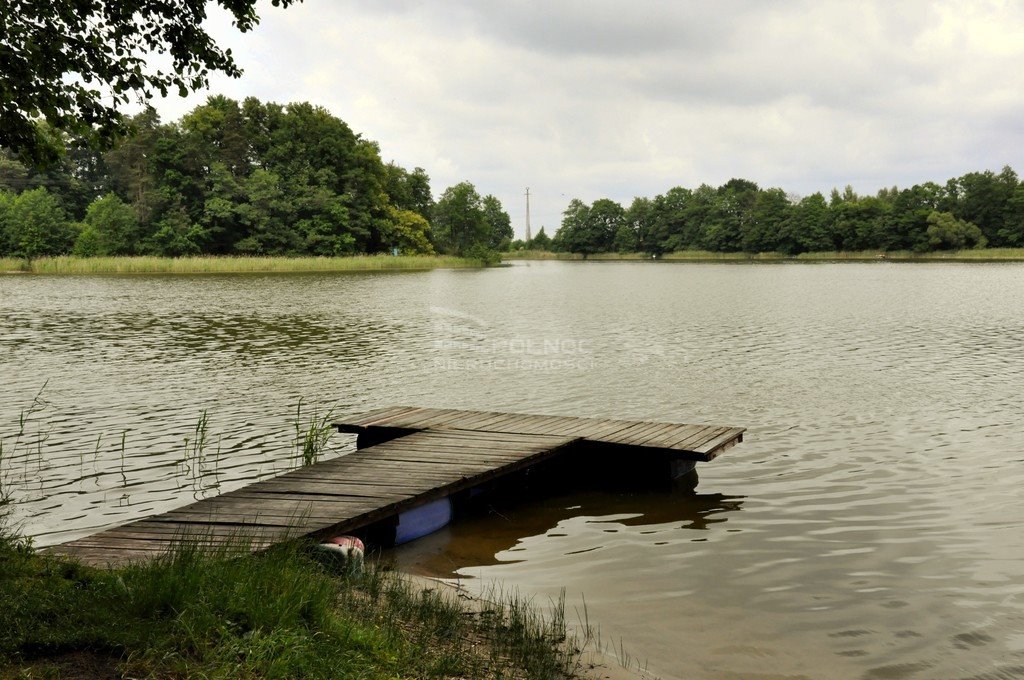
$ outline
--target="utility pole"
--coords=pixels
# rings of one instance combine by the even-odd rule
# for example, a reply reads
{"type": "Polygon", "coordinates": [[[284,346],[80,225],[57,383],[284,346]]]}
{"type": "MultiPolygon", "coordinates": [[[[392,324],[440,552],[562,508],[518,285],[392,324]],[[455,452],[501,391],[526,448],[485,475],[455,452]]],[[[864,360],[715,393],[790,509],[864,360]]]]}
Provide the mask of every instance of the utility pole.
{"type": "Polygon", "coordinates": [[[530,202],[529,204],[530,192],[529,187],[527,187],[525,197],[526,195],[526,224],[525,239],[527,242],[531,240],[530,209],[530,202]]]}

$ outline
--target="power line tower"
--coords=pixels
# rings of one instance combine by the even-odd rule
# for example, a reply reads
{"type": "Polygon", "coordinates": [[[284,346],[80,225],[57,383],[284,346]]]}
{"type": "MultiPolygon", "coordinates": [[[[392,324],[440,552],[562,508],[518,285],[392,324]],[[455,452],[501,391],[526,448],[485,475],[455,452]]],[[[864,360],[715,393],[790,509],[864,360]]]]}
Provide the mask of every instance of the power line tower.
{"type": "Polygon", "coordinates": [[[527,242],[531,240],[530,209],[530,204],[529,200],[530,196],[530,191],[528,186],[525,193],[526,199],[526,222],[525,239],[527,242]]]}

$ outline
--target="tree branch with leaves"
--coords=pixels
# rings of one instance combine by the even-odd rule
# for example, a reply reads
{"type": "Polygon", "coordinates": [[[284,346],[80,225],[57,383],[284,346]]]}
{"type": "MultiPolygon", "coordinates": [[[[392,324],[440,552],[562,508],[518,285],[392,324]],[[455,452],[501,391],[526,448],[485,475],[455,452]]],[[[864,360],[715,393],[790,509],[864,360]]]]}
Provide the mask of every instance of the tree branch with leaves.
{"type": "MultiPolygon", "coordinates": [[[[10,148],[23,162],[37,167],[55,163],[62,153],[61,138],[38,124],[43,120],[52,128],[79,136],[98,149],[106,147],[129,127],[117,108],[134,100],[147,103],[157,92],[164,96],[173,91],[182,96],[208,86],[212,71],[236,77],[242,74],[229,49],[220,48],[202,24],[207,17],[208,0],[0,0],[0,146],[10,148]],[[153,54],[170,56],[171,69],[151,68],[146,60],[153,54]]],[[[232,15],[235,27],[246,33],[258,24],[254,0],[215,0],[232,15]]],[[[271,0],[274,6],[287,7],[297,0],[271,0]]]]}

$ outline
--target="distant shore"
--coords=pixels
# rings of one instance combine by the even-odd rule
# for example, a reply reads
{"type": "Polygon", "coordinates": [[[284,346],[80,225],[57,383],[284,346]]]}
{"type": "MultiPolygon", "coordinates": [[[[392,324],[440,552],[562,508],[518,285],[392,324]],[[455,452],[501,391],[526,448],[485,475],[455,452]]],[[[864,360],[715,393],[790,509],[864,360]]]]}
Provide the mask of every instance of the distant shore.
{"type": "Polygon", "coordinates": [[[919,253],[908,251],[891,251],[887,252],[875,250],[842,252],[836,251],[803,253],[798,255],[790,255],[774,252],[756,253],[696,251],[683,251],[668,253],[656,258],[644,253],[597,253],[585,257],[579,254],[547,251],[526,250],[501,254],[503,260],[574,260],[617,261],[625,260],[636,261],[644,260],[698,262],[820,262],[841,261],[864,262],[872,261],[921,262],[941,261],[954,262],[1007,262],[1024,261],[1024,248],[993,248],[919,253]]]}
{"type": "MultiPolygon", "coordinates": [[[[480,260],[441,255],[414,256],[358,255],[342,257],[283,257],[189,256],[177,258],[142,256],[104,257],[57,256],[37,258],[30,261],[18,258],[0,258],[0,274],[41,274],[64,275],[113,274],[327,273],[338,272],[413,271],[478,268],[488,265],[480,260]]],[[[814,252],[791,255],[772,252],[751,254],[734,252],[686,251],[667,253],[657,258],[645,253],[599,253],[585,256],[574,253],[529,250],[501,253],[502,261],[525,260],[608,261],[665,261],[702,263],[771,262],[1024,262],[1024,248],[1000,248],[920,253],[901,251],[814,252]]]]}
{"type": "Polygon", "coordinates": [[[142,256],[128,257],[86,257],[62,256],[37,258],[30,261],[16,258],[0,258],[0,273],[56,274],[169,274],[317,272],[403,271],[483,267],[485,263],[474,259],[438,255],[416,256],[361,255],[342,257],[245,257],[223,256],[191,256],[175,258],[142,256]]]}

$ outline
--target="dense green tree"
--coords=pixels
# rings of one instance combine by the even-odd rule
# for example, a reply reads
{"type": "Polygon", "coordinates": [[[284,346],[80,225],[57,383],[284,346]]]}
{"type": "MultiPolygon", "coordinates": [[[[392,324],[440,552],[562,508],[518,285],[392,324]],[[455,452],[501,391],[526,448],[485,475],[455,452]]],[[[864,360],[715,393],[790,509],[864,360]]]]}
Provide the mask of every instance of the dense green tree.
{"type": "Polygon", "coordinates": [[[201,167],[210,168],[215,164],[220,164],[234,176],[245,176],[252,171],[252,157],[242,110],[238,102],[221,95],[215,95],[208,98],[207,102],[184,116],[179,123],[189,154],[201,167]]]}
{"type": "Polygon", "coordinates": [[[704,184],[697,192],[681,187],[674,187],[665,194],[657,196],[653,201],[654,215],[650,233],[646,235],[641,234],[645,252],[657,255],[667,252],[693,249],[701,247],[703,238],[703,225],[708,209],[708,204],[698,198],[697,193],[711,193],[713,202],[713,190],[704,184]]]}
{"type": "Polygon", "coordinates": [[[1005,167],[998,175],[990,171],[968,173],[955,180],[951,180],[947,185],[955,204],[951,211],[959,218],[973,223],[980,228],[987,241],[994,246],[1004,245],[1004,232],[1009,235],[1006,228],[1007,205],[1020,185],[1016,174],[1010,167],[1005,167]]]}
{"type": "MultiPolygon", "coordinates": [[[[312,183],[298,188],[302,192],[291,197],[295,208],[293,225],[295,229],[301,237],[301,252],[319,256],[340,256],[353,254],[364,250],[370,227],[368,223],[365,229],[359,225],[353,225],[352,212],[344,196],[340,196],[327,188],[312,183]]],[[[381,225],[374,225],[379,233],[381,225]]]]}
{"type": "Polygon", "coordinates": [[[553,248],[586,255],[611,251],[614,247],[616,235],[621,227],[626,224],[626,214],[621,205],[609,199],[599,199],[589,206],[575,198],[563,214],[562,226],[556,234],[552,244],[553,248]]]}
{"type": "Polygon", "coordinates": [[[552,244],[554,250],[587,254],[599,252],[599,245],[591,240],[588,230],[590,207],[578,199],[572,199],[563,214],[561,226],[556,232],[552,244]]]}
{"type": "Polygon", "coordinates": [[[96,175],[101,173],[96,166],[98,162],[94,154],[82,149],[76,143],[68,142],[72,149],[57,162],[48,167],[40,169],[26,165],[14,158],[8,150],[0,149],[0,190],[9,190],[18,193],[28,190],[43,187],[57,200],[68,215],[77,218],[81,217],[87,205],[97,195],[104,180],[96,175]]]}
{"type": "Polygon", "coordinates": [[[9,234],[8,225],[10,212],[17,197],[16,193],[0,189],[0,256],[7,254],[13,253],[14,249],[13,238],[13,234],[9,234]]]}
{"type": "Polygon", "coordinates": [[[694,200],[700,207],[700,213],[704,215],[701,224],[701,240],[698,247],[706,250],[727,252],[740,250],[740,231],[741,223],[746,211],[746,195],[723,187],[709,192],[701,187],[694,193],[694,200]]]}
{"type": "Polygon", "coordinates": [[[944,190],[937,184],[930,182],[897,192],[891,201],[891,212],[889,223],[892,232],[888,240],[890,247],[907,249],[922,252],[930,249],[926,231],[928,226],[927,219],[931,212],[938,209],[943,199],[944,190]]]}
{"type": "Polygon", "coordinates": [[[434,201],[431,191],[429,176],[423,168],[415,167],[408,175],[407,185],[411,202],[406,206],[396,206],[415,212],[428,221],[432,213],[434,201]]]}
{"type": "Polygon", "coordinates": [[[57,255],[68,251],[75,238],[75,234],[59,201],[43,187],[21,193],[7,206],[4,219],[8,244],[14,254],[29,259],[50,255],[57,255]]]}
{"type": "Polygon", "coordinates": [[[433,199],[431,194],[429,177],[424,169],[418,167],[410,172],[392,162],[385,165],[385,190],[392,205],[401,210],[409,210],[418,214],[426,220],[430,219],[433,206],[433,199]]]}
{"type": "Polygon", "coordinates": [[[1005,245],[1013,247],[1024,247],[1024,184],[1017,186],[1007,201],[1003,227],[999,233],[1000,241],[1005,245]]]}
{"type": "MultiPolygon", "coordinates": [[[[636,250],[654,254],[691,249],[758,252],[775,250],[792,254],[813,251],[886,250],[905,249],[922,252],[938,248],[971,247],[981,242],[969,227],[956,223],[928,221],[934,211],[945,212],[966,223],[975,224],[988,244],[1024,246],[1024,184],[1010,167],[998,172],[969,173],[944,185],[928,182],[902,190],[895,186],[881,189],[873,196],[859,194],[850,186],[832,191],[829,200],[819,193],[798,200],[779,189],[761,189],[750,180],[734,179],[716,188],[704,184],[692,191],[678,186],[652,199],[636,198],[624,216],[636,235],[636,250]],[[974,214],[978,222],[966,218],[974,214]]],[[[553,241],[553,248],[586,254],[623,249],[632,239],[625,229],[611,238],[600,226],[593,207],[574,199],[565,210],[562,227],[553,241]]]]}
{"type": "Polygon", "coordinates": [[[134,253],[138,242],[138,218],[132,207],[125,203],[112,192],[90,204],[86,212],[83,227],[76,238],[74,248],[75,255],[94,256],[129,255],[134,253]]]}
{"type": "MultiPolygon", "coordinates": [[[[59,162],[43,170],[30,168],[0,148],[0,223],[0,256],[25,250],[13,237],[11,213],[23,194],[42,189],[47,204],[54,203],[64,217],[35,224],[18,221],[19,236],[33,233],[31,252],[67,253],[73,240],[76,253],[331,255],[399,250],[408,253],[440,251],[490,257],[486,251],[518,246],[583,253],[641,251],[656,255],[677,250],[764,251],[880,250],[970,247],[982,242],[966,224],[974,224],[988,244],[1024,247],[1024,186],[1014,171],[968,173],[943,185],[928,182],[905,189],[886,187],[872,196],[857,194],[851,187],[798,200],[777,189],[761,189],[749,180],[733,179],[719,187],[675,188],[651,199],[638,196],[626,210],[613,200],[571,201],[553,240],[542,230],[529,244],[513,243],[510,219],[495,196],[482,197],[469,182],[449,188],[435,207],[426,171],[382,163],[379,148],[324,109],[305,103],[279,105],[250,98],[241,103],[217,95],[176,122],[164,124],[150,108],[130,121],[135,132],[101,155],[63,134],[61,144],[70,150],[59,162]],[[54,238],[44,242],[39,233],[50,233],[54,238]],[[931,218],[936,211],[953,217],[931,218]]],[[[62,135],[42,124],[48,134],[62,135]]]]}
{"type": "MultiPolygon", "coordinates": [[[[207,0],[121,0],[115,3],[90,0],[5,0],[3,8],[3,31],[0,38],[0,146],[10,148],[32,165],[54,164],[62,155],[61,141],[42,132],[36,122],[41,117],[56,129],[71,131],[95,145],[108,144],[129,129],[116,107],[138,99],[148,100],[153,94],[176,90],[180,95],[209,86],[209,72],[221,71],[236,78],[241,72],[229,51],[220,49],[205,29],[207,0]],[[147,65],[146,57],[151,53],[170,55],[171,69],[147,65]]],[[[255,0],[217,0],[233,17],[234,25],[243,32],[256,26],[255,0]]],[[[290,5],[293,0],[271,0],[274,5],[290,5]]]]}
{"type": "Polygon", "coordinates": [[[656,213],[653,201],[647,198],[636,197],[625,212],[625,222],[629,227],[632,233],[634,242],[630,251],[638,251],[657,253],[657,249],[653,250],[648,246],[655,240],[654,228],[656,223],[656,213]]]}
{"type": "Polygon", "coordinates": [[[938,250],[948,249],[983,248],[987,245],[987,240],[980,228],[974,224],[958,218],[947,212],[933,211],[927,218],[928,225],[927,234],[931,247],[938,250]]]}
{"type": "Polygon", "coordinates": [[[748,214],[740,221],[740,250],[751,253],[774,251],[779,250],[782,245],[783,229],[792,216],[793,212],[791,204],[783,189],[769,189],[756,193],[748,214]]]}
{"type": "Polygon", "coordinates": [[[160,220],[153,225],[154,229],[143,245],[144,251],[156,255],[171,257],[201,254],[207,241],[207,235],[200,225],[191,222],[187,209],[172,197],[168,196],[165,201],[169,207],[163,211],[160,220]]]}
{"type": "Polygon", "coordinates": [[[471,182],[462,182],[446,189],[434,207],[432,225],[434,230],[436,242],[443,252],[460,255],[466,254],[476,247],[487,247],[490,240],[490,231],[482,199],[471,182]]]}
{"type": "Polygon", "coordinates": [[[156,181],[153,163],[156,158],[155,151],[158,138],[164,134],[159,117],[154,109],[148,108],[129,120],[132,130],[132,134],[122,139],[110,150],[104,154],[104,160],[108,173],[108,190],[117,193],[120,197],[134,206],[142,223],[148,223],[153,209],[152,194],[156,181]]]}
{"type": "Polygon", "coordinates": [[[796,254],[804,252],[825,251],[833,250],[835,246],[831,226],[831,216],[828,204],[820,192],[803,198],[794,206],[788,221],[783,226],[779,246],[781,251],[791,254],[796,254]]]}
{"type": "Polygon", "coordinates": [[[501,202],[492,195],[488,195],[483,198],[482,205],[488,229],[488,239],[487,244],[490,249],[501,251],[506,250],[514,235],[509,214],[503,210],[501,202]]]}
{"type": "Polygon", "coordinates": [[[19,192],[41,186],[40,178],[32,177],[29,168],[19,161],[13,158],[7,150],[0,150],[0,191],[19,192]]]}
{"type": "Polygon", "coordinates": [[[241,218],[241,208],[248,200],[246,193],[246,178],[237,178],[226,165],[216,160],[209,169],[204,190],[204,198],[201,212],[198,216],[198,221],[206,233],[209,241],[208,251],[214,254],[229,254],[242,234],[244,229],[241,218]]]}
{"type": "Polygon", "coordinates": [[[612,250],[621,254],[637,252],[639,244],[638,236],[635,228],[630,223],[623,223],[618,228],[613,239],[612,246],[612,250]]]}
{"type": "Polygon", "coordinates": [[[748,180],[734,178],[718,188],[713,196],[702,197],[710,204],[703,222],[703,247],[708,250],[721,251],[735,251],[744,249],[742,235],[745,223],[750,220],[750,213],[759,191],[756,183],[748,180]]]}
{"type": "Polygon", "coordinates": [[[530,249],[537,250],[546,251],[551,249],[551,238],[547,235],[544,227],[542,226],[525,247],[530,249]]]}
{"type": "Polygon", "coordinates": [[[302,252],[300,235],[294,228],[294,205],[283,189],[281,180],[275,173],[262,169],[258,169],[242,182],[242,194],[246,199],[231,207],[241,227],[240,238],[233,242],[232,252],[247,255],[282,255],[302,252]]]}
{"type": "Polygon", "coordinates": [[[874,197],[860,197],[853,200],[845,199],[833,207],[835,249],[855,251],[877,249],[884,249],[888,246],[889,228],[889,207],[882,201],[874,197]]]}
{"type": "Polygon", "coordinates": [[[434,249],[430,241],[430,224],[416,211],[391,208],[390,213],[390,221],[384,233],[383,239],[385,244],[392,248],[397,248],[401,254],[411,255],[434,254],[434,249]]]}
{"type": "Polygon", "coordinates": [[[588,219],[588,230],[591,238],[598,243],[598,252],[609,252],[615,250],[615,239],[620,230],[626,223],[624,208],[618,203],[609,199],[597,199],[590,207],[588,219]]]}

